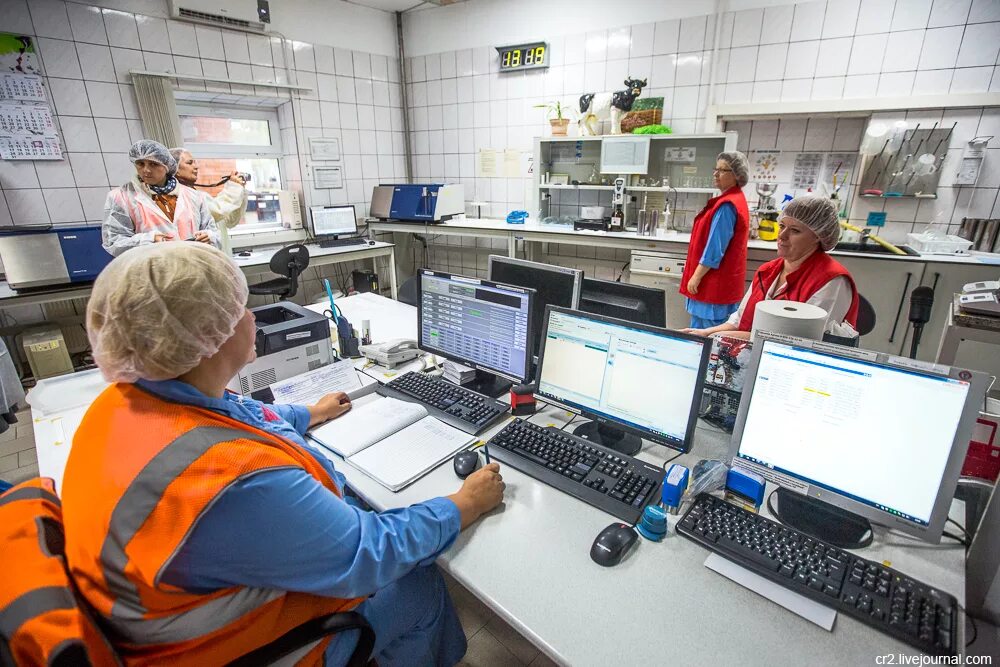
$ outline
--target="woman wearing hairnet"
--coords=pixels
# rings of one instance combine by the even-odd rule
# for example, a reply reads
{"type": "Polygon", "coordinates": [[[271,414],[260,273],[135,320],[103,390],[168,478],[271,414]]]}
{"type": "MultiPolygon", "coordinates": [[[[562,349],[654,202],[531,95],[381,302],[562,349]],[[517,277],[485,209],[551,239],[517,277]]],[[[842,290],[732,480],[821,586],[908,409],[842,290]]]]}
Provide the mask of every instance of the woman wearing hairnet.
{"type": "MultiPolygon", "coordinates": [[[[380,665],[453,665],[465,654],[465,637],[434,559],[454,542],[459,532],[501,502],[505,487],[495,462],[470,475],[455,494],[384,512],[367,511],[344,498],[345,480],[328,458],[303,439],[308,427],[344,414],[352,406],[344,393],[329,394],[313,405],[267,405],[225,391],[226,384],[255,354],[255,317],[246,307],[248,292],[245,276],[225,254],[207,245],[162,243],[133,250],[113,260],[96,280],[87,310],[87,331],[97,365],[111,385],[93,402],[76,433],[65,472],[62,493],[68,561],[75,583],[113,636],[125,663],[135,659],[157,665],[182,656],[186,664],[225,664],[277,638],[302,623],[329,613],[354,609],[368,619],[377,634],[374,655],[380,665]]],[[[343,664],[355,646],[354,632],[320,642],[298,664],[343,664]]]]}
{"type": "Polygon", "coordinates": [[[105,218],[102,230],[103,246],[111,254],[117,256],[129,249],[142,245],[173,240],[191,240],[219,246],[220,242],[216,225],[205,203],[195,191],[178,183],[175,175],[177,163],[163,144],[150,140],[140,140],[132,145],[128,157],[135,167],[136,174],[129,183],[114,189],[108,194],[105,205],[105,218]]]}
{"type": "MultiPolygon", "coordinates": [[[[222,190],[217,195],[213,196],[206,192],[195,190],[204,201],[218,227],[223,249],[228,250],[228,229],[237,226],[243,218],[247,205],[248,197],[243,176],[234,170],[227,178],[222,190]]],[[[177,163],[176,179],[182,184],[194,190],[198,175],[198,162],[191,153],[182,147],[170,148],[170,153],[177,163]]]]}
{"type": "Polygon", "coordinates": [[[749,210],[742,189],[749,179],[749,166],[745,155],[736,151],[719,153],[713,174],[716,186],[721,192],[720,196],[710,198],[704,209],[695,217],[679,292],[687,297],[686,308],[691,317],[691,328],[707,328],[723,323],[736,308],[743,290],[749,232],[749,210]]]}
{"type": "Polygon", "coordinates": [[[836,205],[829,199],[813,195],[796,197],[785,206],[780,220],[776,259],[761,266],[757,271],[737,310],[722,325],[706,328],[692,328],[685,331],[702,335],[720,333],[739,338],[750,339],[756,305],[764,299],[777,299],[807,303],[821,307],[828,312],[827,329],[838,323],[847,323],[852,328],[856,326],[859,301],[857,289],[847,269],[827,254],[839,242],[840,228],[836,205]]]}

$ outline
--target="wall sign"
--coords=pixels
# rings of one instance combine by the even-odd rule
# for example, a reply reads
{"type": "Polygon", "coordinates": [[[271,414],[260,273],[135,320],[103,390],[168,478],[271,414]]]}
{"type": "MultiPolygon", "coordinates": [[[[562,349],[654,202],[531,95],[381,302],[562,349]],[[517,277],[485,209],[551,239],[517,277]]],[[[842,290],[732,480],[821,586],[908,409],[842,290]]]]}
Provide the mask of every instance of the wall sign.
{"type": "Polygon", "coordinates": [[[500,72],[518,71],[545,68],[549,67],[549,57],[548,44],[544,42],[534,42],[529,44],[500,47],[496,47],[500,58],[500,72]]]}

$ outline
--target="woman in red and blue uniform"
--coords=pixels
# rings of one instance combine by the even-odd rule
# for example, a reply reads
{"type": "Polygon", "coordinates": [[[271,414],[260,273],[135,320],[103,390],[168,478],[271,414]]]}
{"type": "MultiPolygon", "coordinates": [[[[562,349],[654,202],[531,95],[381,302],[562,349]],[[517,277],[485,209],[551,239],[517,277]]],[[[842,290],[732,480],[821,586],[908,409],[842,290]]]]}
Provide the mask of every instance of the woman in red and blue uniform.
{"type": "Polygon", "coordinates": [[[835,204],[829,199],[811,195],[796,198],[787,204],[780,219],[777,246],[777,258],[761,266],[754,275],[753,281],[735,312],[721,325],[705,328],[692,328],[685,331],[702,335],[723,333],[730,337],[750,339],[756,305],[767,298],[813,304],[828,312],[827,329],[833,324],[844,323],[856,327],[859,301],[857,288],[848,270],[826,253],[837,245],[841,233],[835,204]]]}
{"type": "Polygon", "coordinates": [[[714,173],[715,185],[721,192],[719,196],[711,198],[694,220],[680,291],[686,298],[686,310],[691,315],[691,328],[702,329],[720,325],[737,309],[743,291],[749,230],[749,210],[742,188],[748,182],[749,168],[746,156],[737,151],[719,153],[714,173]]]}

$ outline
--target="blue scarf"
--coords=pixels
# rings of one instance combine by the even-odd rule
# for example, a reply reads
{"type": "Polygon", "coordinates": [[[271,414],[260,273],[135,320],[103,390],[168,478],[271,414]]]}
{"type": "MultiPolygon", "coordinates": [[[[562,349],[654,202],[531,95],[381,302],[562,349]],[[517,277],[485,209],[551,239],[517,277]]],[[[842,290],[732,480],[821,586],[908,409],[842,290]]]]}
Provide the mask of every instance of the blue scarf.
{"type": "Polygon", "coordinates": [[[162,186],[147,184],[147,187],[154,193],[160,195],[165,195],[174,190],[177,186],[177,181],[174,175],[170,175],[162,186]]]}

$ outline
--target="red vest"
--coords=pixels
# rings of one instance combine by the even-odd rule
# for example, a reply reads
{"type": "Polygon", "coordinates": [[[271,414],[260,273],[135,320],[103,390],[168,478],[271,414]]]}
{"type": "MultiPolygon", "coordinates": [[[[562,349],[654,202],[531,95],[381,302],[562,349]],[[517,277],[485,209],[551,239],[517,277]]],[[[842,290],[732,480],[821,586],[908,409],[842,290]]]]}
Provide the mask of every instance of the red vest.
{"type": "Polygon", "coordinates": [[[749,229],[749,211],[744,194],[737,185],[716,197],[710,198],[705,207],[695,218],[680,287],[681,294],[700,302],[715,304],[732,304],[740,301],[745,291],[744,287],[749,229]],[[697,295],[690,294],[686,286],[698,265],[707,244],[714,214],[723,203],[731,203],[736,208],[736,220],[733,236],[718,268],[708,272],[701,281],[697,295]]]}
{"type": "MultiPolygon", "coordinates": [[[[844,320],[852,326],[856,326],[859,303],[858,291],[848,270],[822,250],[817,250],[797,269],[786,276],[786,291],[773,299],[791,301],[804,303],[833,279],[841,276],[847,278],[851,286],[853,295],[852,301],[844,320]]],[[[780,274],[784,261],[781,257],[760,266],[755,275],[751,287],[751,293],[739,324],[739,331],[751,331],[756,305],[765,298],[770,287],[780,274]]]]}

